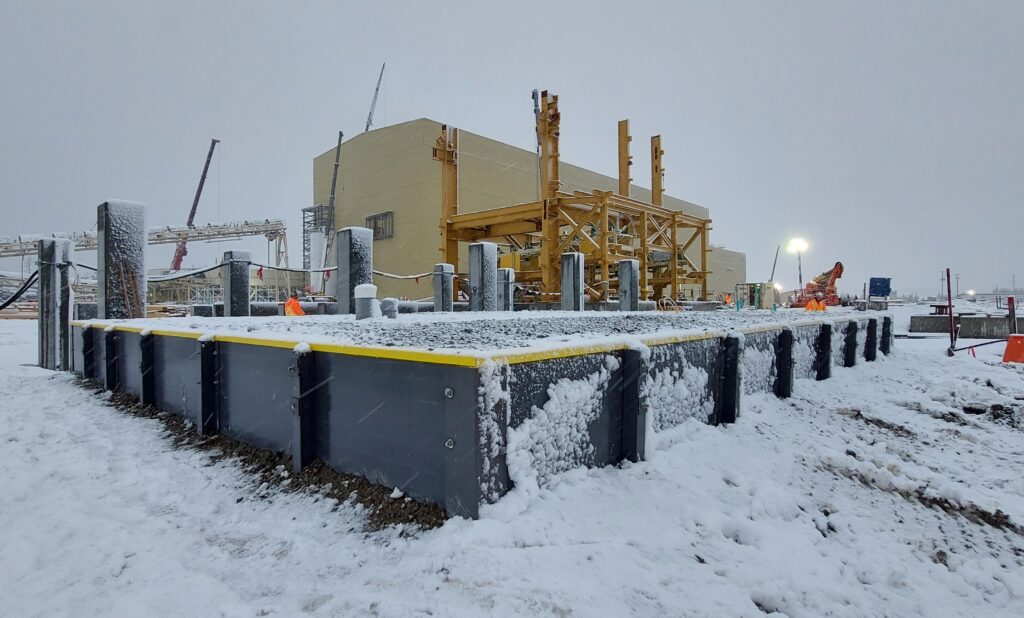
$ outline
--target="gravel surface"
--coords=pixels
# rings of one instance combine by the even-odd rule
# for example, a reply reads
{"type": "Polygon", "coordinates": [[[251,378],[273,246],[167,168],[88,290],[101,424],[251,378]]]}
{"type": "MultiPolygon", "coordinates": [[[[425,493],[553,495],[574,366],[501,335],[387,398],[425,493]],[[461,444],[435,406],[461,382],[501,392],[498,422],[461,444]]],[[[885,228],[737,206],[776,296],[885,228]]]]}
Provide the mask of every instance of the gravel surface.
{"type": "Polygon", "coordinates": [[[644,312],[630,313],[608,312],[494,312],[439,314],[402,314],[396,320],[372,319],[357,321],[351,316],[324,316],[249,318],[160,318],[126,321],[103,321],[104,324],[119,323],[148,328],[213,332],[250,333],[254,335],[302,341],[484,352],[512,348],[561,346],[570,343],[593,343],[600,338],[649,336],[665,334],[736,330],[778,323],[791,323],[816,319],[861,318],[880,314],[834,308],[823,314],[790,309],[745,311],[722,310],[709,312],[644,312]]]}

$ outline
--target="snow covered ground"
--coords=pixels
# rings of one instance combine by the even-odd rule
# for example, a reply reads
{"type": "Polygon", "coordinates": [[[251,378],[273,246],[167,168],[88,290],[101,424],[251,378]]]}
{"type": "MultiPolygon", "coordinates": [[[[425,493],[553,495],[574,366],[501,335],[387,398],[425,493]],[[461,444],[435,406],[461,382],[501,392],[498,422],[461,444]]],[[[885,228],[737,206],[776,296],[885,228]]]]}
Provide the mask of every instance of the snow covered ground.
{"type": "Polygon", "coordinates": [[[0,600],[0,616],[297,615],[630,615],[757,616],[774,611],[791,616],[1024,615],[1024,367],[994,365],[1002,346],[979,347],[977,356],[945,357],[943,339],[899,340],[893,356],[839,371],[828,382],[798,381],[794,398],[782,402],[769,395],[745,395],[739,423],[723,428],[688,422],[656,436],[648,461],[615,468],[565,471],[547,489],[530,495],[514,490],[475,521],[456,519],[436,530],[364,532],[366,514],[358,507],[313,495],[268,491],[230,461],[213,462],[207,452],[174,448],[157,421],[127,416],[63,375],[35,368],[35,322],[0,321],[0,600]]]}

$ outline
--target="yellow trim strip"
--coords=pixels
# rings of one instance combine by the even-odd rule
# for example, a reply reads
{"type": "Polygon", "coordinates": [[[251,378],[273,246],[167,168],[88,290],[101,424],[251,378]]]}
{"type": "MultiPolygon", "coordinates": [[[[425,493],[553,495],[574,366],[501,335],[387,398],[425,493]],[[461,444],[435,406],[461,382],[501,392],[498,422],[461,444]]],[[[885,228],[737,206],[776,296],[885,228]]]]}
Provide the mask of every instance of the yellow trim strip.
{"type": "Polygon", "coordinates": [[[154,335],[182,338],[198,340],[204,333],[184,331],[174,331],[153,329],[149,332],[154,335]]]}
{"type": "Polygon", "coordinates": [[[214,334],[213,339],[218,342],[231,343],[260,346],[265,347],[293,349],[299,342],[297,341],[282,340],[272,339],[261,339],[252,337],[232,335],[222,335],[214,334]]]}
{"type": "Polygon", "coordinates": [[[311,343],[310,346],[313,351],[356,356],[429,363],[478,368],[486,359],[478,356],[446,353],[377,346],[352,346],[333,344],[311,343]]]}
{"type": "MultiPolygon", "coordinates": [[[[379,346],[359,346],[324,343],[309,343],[311,351],[355,356],[476,368],[490,360],[514,364],[519,364],[624,350],[630,347],[631,343],[619,341],[614,343],[572,346],[552,349],[517,352],[513,349],[483,355],[459,354],[379,346]]],[[[213,334],[213,339],[218,342],[286,349],[293,349],[301,341],[272,339],[226,334],[213,334]]],[[[724,335],[724,331],[706,331],[706,332],[655,337],[638,337],[639,341],[646,346],[664,345],[717,338],[724,335]]],[[[204,332],[153,329],[149,331],[154,335],[183,338],[196,340],[202,337],[204,332]]],[[[119,324],[114,326],[114,330],[139,333],[146,329],[119,324]]],[[[747,333],[774,330],[778,326],[764,326],[740,331],[747,333]]],[[[87,325],[91,328],[105,328],[110,325],[99,322],[92,322],[87,325]]],[[[86,321],[71,321],[72,326],[87,327],[86,321]]]]}

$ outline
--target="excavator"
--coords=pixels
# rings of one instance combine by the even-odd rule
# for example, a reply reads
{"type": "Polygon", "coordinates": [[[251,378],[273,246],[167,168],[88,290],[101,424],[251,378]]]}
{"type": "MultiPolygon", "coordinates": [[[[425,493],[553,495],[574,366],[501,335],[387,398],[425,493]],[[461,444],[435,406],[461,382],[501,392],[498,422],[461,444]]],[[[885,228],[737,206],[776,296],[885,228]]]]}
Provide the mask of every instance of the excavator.
{"type": "Polygon", "coordinates": [[[837,292],[836,281],[842,276],[844,268],[842,262],[837,262],[831,269],[817,276],[806,284],[803,290],[798,290],[794,298],[790,303],[790,307],[803,307],[819,293],[823,295],[826,306],[839,306],[842,302],[837,292]]]}

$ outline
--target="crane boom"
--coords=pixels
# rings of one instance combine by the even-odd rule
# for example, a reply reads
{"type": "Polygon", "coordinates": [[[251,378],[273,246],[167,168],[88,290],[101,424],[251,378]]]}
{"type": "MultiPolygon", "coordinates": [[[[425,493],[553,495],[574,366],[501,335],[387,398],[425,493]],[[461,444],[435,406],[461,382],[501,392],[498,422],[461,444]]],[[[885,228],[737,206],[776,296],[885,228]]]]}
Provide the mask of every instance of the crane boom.
{"type": "MultiPolygon", "coordinates": [[[[190,212],[187,221],[186,226],[190,228],[193,227],[195,217],[212,158],[218,139],[211,139],[211,143],[209,149],[190,212]]],[[[175,271],[180,270],[183,258],[187,253],[186,240],[182,238],[176,248],[171,265],[171,270],[175,271]]]]}
{"type": "Polygon", "coordinates": [[[386,63],[382,63],[382,65],[369,111],[369,112],[364,131],[365,132],[370,130],[377,101],[381,83],[386,63]]]}

